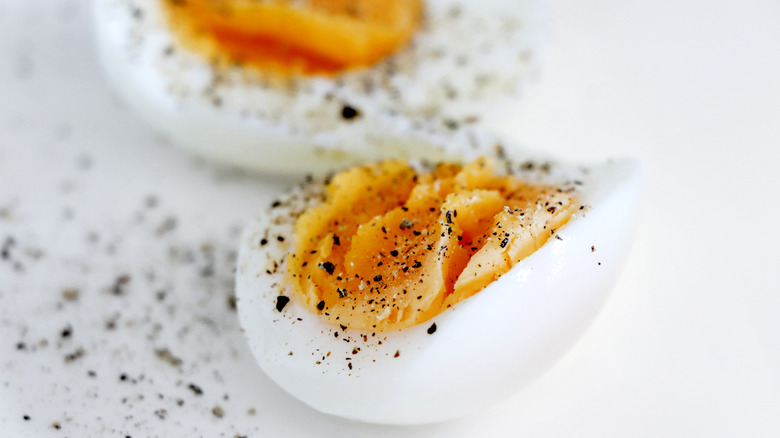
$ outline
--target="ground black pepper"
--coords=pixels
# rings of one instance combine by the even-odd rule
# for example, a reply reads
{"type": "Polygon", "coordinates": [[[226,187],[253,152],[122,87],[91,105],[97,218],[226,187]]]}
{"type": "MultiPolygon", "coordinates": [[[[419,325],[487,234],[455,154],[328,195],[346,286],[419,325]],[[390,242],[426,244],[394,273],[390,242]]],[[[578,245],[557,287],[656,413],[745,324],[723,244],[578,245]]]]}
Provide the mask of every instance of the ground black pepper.
{"type": "Polygon", "coordinates": [[[275,306],[276,310],[280,312],[283,310],[290,300],[290,298],[282,295],[281,295],[277,297],[275,306]]]}
{"type": "Polygon", "coordinates": [[[194,384],[195,383],[190,383],[188,386],[188,387],[194,394],[198,396],[203,395],[203,391],[202,390],[199,386],[194,384]]]}
{"type": "Polygon", "coordinates": [[[327,262],[320,263],[318,266],[322,269],[326,271],[327,273],[332,275],[335,269],[335,267],[333,263],[329,262],[325,261],[327,262]]]}
{"type": "Polygon", "coordinates": [[[342,108],[341,113],[342,118],[346,120],[352,120],[360,116],[360,111],[353,107],[348,105],[344,105],[342,108]]]}

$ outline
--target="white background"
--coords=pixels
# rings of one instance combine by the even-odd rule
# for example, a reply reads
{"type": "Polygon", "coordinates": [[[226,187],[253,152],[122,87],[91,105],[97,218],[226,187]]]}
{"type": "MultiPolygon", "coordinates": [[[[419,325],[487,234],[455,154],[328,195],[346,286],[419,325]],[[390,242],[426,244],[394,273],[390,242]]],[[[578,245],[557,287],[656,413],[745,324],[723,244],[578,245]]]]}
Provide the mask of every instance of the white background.
{"type": "Polygon", "coordinates": [[[272,198],[280,184],[204,162],[167,145],[109,94],[94,57],[84,1],[0,1],[0,246],[8,235],[16,240],[10,262],[0,262],[0,430],[3,436],[378,436],[780,436],[780,256],[780,211],[777,194],[780,184],[780,7],[777,1],[550,1],[550,39],[539,81],[527,89],[521,112],[503,128],[528,145],[571,160],[593,161],[618,156],[636,156],[644,170],[644,203],[636,241],[610,302],[573,350],[537,382],[495,409],[449,423],[403,429],[355,424],[316,413],[287,396],[259,374],[241,338],[234,313],[224,304],[230,287],[230,257],[240,228],[272,198]],[[114,300],[107,291],[118,273],[133,273],[125,295],[114,300]],[[157,359],[151,351],[165,346],[185,362],[177,369],[157,359]],[[151,289],[167,288],[175,315],[159,309],[151,289]],[[193,250],[195,262],[170,261],[169,246],[193,250]],[[203,281],[192,269],[208,263],[216,257],[215,274],[203,281]],[[178,226],[168,234],[158,234],[160,224],[175,215],[178,226]],[[80,289],[76,303],[61,299],[64,288],[80,289]],[[82,347],[87,355],[69,364],[62,357],[82,347]],[[119,313],[117,330],[107,331],[104,323],[119,313]],[[186,385],[196,381],[205,393],[196,397],[186,385]],[[210,412],[216,404],[226,411],[221,420],[210,412]],[[202,243],[213,245],[215,256],[203,255],[202,243]],[[89,233],[99,234],[98,243],[86,243],[89,233]],[[61,337],[64,326],[73,328],[73,336],[61,337]],[[152,194],[160,205],[144,206],[152,194]],[[141,280],[156,267],[154,279],[141,280]]]}

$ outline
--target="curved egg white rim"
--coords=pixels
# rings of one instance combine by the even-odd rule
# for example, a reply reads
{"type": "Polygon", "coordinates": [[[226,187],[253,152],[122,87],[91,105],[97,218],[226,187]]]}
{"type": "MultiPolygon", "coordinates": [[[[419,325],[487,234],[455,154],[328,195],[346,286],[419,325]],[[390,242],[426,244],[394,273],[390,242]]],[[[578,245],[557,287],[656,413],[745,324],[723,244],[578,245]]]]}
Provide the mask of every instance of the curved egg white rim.
{"type": "MultiPolygon", "coordinates": [[[[295,99],[302,108],[283,105],[286,90],[270,93],[242,85],[248,76],[245,72],[218,73],[197,55],[178,49],[166,25],[157,0],[94,0],[94,27],[98,51],[107,77],[120,97],[149,123],[181,145],[201,154],[241,167],[281,173],[325,172],[337,166],[393,157],[440,159],[453,154],[456,147],[468,148],[468,134],[449,124],[450,120],[472,119],[487,120],[506,111],[523,80],[535,70],[544,27],[546,11],[541,0],[525,0],[508,3],[498,0],[484,0],[478,3],[455,0],[427,0],[431,15],[444,16],[449,5],[467,6],[481,11],[475,22],[485,32],[500,34],[500,26],[481,17],[510,17],[513,10],[521,22],[511,35],[513,44],[501,39],[497,47],[517,45],[517,59],[499,51],[484,56],[484,61],[496,58],[494,66],[484,72],[488,76],[498,70],[516,70],[515,76],[506,78],[489,99],[464,92],[455,99],[444,100],[435,107],[430,107],[426,95],[438,87],[425,86],[423,79],[445,77],[455,90],[470,88],[459,84],[458,72],[466,67],[426,65],[409,77],[401,76],[393,86],[395,91],[402,90],[400,101],[393,101],[393,93],[383,88],[371,93],[363,93],[357,85],[370,79],[372,70],[386,68],[385,64],[348,72],[334,79],[313,77],[299,80],[300,88],[310,95],[295,99]],[[336,116],[343,103],[362,109],[360,118],[346,123],[336,116]],[[222,95],[214,96],[212,84],[226,77],[229,84],[221,83],[222,95]],[[165,55],[171,46],[175,48],[175,62],[165,55]],[[451,145],[446,153],[434,145],[446,142],[451,145]],[[276,109],[262,116],[265,104],[276,109]],[[142,7],[142,13],[135,17],[132,11],[142,7]]],[[[480,67],[470,66],[473,76],[481,72],[480,67]]],[[[431,33],[440,40],[448,36],[431,33]]]]}
{"type": "Polygon", "coordinates": [[[275,306],[284,269],[283,261],[259,250],[260,239],[285,252],[293,247],[291,226],[278,209],[272,209],[249,226],[241,243],[236,284],[240,321],[256,360],[268,376],[292,395],[320,411],[361,421],[392,424],[428,423],[454,418],[483,408],[516,392],[548,368],[573,345],[604,303],[625,256],[632,237],[638,201],[639,174],[635,163],[621,160],[585,169],[553,165],[553,172],[541,179],[577,178],[583,182],[580,201],[590,206],[584,214],[578,214],[542,247],[481,292],[434,317],[431,321],[395,333],[368,333],[331,326],[292,299],[279,313],[275,306]],[[434,322],[437,331],[427,333],[434,322]]]}

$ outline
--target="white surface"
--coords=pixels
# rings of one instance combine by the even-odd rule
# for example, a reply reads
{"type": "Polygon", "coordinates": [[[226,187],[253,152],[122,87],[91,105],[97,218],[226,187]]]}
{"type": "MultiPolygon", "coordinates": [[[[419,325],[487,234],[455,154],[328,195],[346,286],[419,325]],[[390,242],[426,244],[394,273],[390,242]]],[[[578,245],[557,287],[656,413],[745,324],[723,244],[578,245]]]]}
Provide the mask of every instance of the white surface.
{"type": "Polygon", "coordinates": [[[523,113],[510,128],[530,145],[575,160],[632,154],[643,163],[646,184],[642,222],[625,271],[603,312],[575,348],[546,375],[507,402],[484,413],[453,422],[414,428],[387,428],[352,423],[319,414],[292,399],[259,374],[226,303],[231,287],[231,252],[238,240],[236,229],[271,199],[268,182],[194,160],[169,146],[111,98],[97,70],[83,1],[0,1],[0,246],[10,234],[17,240],[8,260],[0,260],[0,422],[4,436],[366,436],[735,436],[771,437],[780,435],[779,283],[777,276],[780,213],[774,192],[780,185],[777,167],[780,162],[780,4],[774,1],[728,2],[551,1],[552,39],[540,83],[528,91],[523,113]],[[154,349],[167,348],[184,362],[177,368],[155,357],[154,349]],[[110,293],[118,274],[132,275],[121,296],[110,293]],[[62,289],[80,288],[79,301],[62,300],[62,289]],[[81,347],[87,354],[69,364],[63,358],[81,347]],[[179,218],[173,231],[161,226],[170,215],[179,218]],[[222,419],[211,414],[217,404],[226,411],[222,419]],[[154,208],[144,206],[152,193],[159,201],[154,208]],[[200,397],[187,388],[190,382],[202,387],[200,397]],[[168,292],[161,305],[154,294],[163,289],[168,292]],[[106,322],[117,317],[116,329],[106,330],[106,322]],[[213,265],[214,275],[203,277],[203,268],[213,265]],[[60,332],[70,324],[73,333],[64,339],[60,332]]]}

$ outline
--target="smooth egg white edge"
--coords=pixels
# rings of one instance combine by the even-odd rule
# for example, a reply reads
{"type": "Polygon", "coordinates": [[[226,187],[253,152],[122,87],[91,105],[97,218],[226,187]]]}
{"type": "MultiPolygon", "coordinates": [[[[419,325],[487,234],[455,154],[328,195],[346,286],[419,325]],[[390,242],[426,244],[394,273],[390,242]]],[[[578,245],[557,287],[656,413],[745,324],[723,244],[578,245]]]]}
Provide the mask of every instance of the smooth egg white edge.
{"type": "MultiPolygon", "coordinates": [[[[325,173],[334,167],[393,157],[402,157],[414,160],[424,158],[436,160],[446,157],[436,144],[449,143],[447,156],[452,157],[454,145],[467,150],[470,140],[465,132],[444,129],[434,123],[383,108],[374,109],[375,104],[370,96],[349,95],[350,103],[366,110],[361,118],[318,133],[296,132],[295,128],[259,117],[240,117],[228,102],[219,107],[193,98],[185,102],[172,93],[169,74],[159,59],[159,54],[171,45],[172,37],[166,29],[136,34],[131,4],[123,0],[93,0],[93,17],[96,45],[103,69],[112,87],[122,100],[152,126],[180,145],[196,153],[228,164],[250,169],[282,174],[297,173],[325,173]]],[[[484,0],[477,5],[469,2],[462,3],[488,14],[507,14],[511,11],[523,18],[523,36],[529,40],[528,44],[537,58],[544,32],[546,12],[543,1],[535,0],[512,2],[509,10],[506,2],[498,0],[484,0]]],[[[448,108],[462,108],[456,111],[476,114],[484,121],[504,119],[517,103],[517,97],[508,92],[493,99],[482,100],[465,98],[457,102],[446,102],[448,108]]],[[[208,84],[213,74],[211,67],[193,55],[186,71],[175,73],[189,84],[208,84]]],[[[147,8],[142,19],[156,22],[148,29],[155,29],[166,24],[160,10],[147,8]]],[[[331,78],[312,78],[309,85],[319,90],[333,88],[331,78]]],[[[446,4],[461,3],[453,0],[429,0],[429,8],[443,8],[446,4]]],[[[153,0],[144,2],[154,6],[153,0]]]]}
{"type": "Polygon", "coordinates": [[[467,415],[510,397],[546,370],[573,346],[603,305],[627,255],[636,221],[640,180],[637,164],[627,160],[592,167],[579,177],[585,182],[579,202],[591,206],[584,214],[579,214],[557,232],[561,239],[550,238],[547,243],[478,294],[450,308],[428,322],[398,332],[367,334],[369,341],[343,342],[343,337],[359,338],[363,332],[331,326],[292,299],[280,314],[275,308],[278,283],[284,274],[267,275],[263,272],[279,257],[259,250],[259,240],[266,237],[275,249],[289,251],[293,246],[291,224],[273,225],[272,215],[261,216],[247,229],[240,248],[236,284],[240,320],[251,349],[262,369],[272,380],[299,400],[322,412],[359,421],[389,424],[412,424],[436,422],[467,415]],[[437,331],[427,334],[430,323],[436,323],[437,331]],[[283,243],[272,238],[278,234],[287,237],[283,243]],[[348,369],[346,357],[352,357],[353,369],[348,369]],[[362,347],[358,354],[351,354],[354,347],[362,347]]]}

